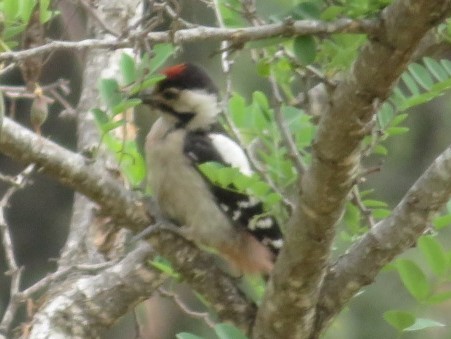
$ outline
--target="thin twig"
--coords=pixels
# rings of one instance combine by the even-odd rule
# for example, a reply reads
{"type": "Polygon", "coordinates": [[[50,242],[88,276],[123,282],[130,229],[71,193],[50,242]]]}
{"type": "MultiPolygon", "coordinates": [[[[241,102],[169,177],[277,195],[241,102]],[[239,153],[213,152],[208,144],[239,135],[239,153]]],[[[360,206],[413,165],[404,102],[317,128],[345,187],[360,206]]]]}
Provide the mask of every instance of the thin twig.
{"type": "Polygon", "coordinates": [[[375,224],[376,224],[373,216],[371,210],[366,207],[363,203],[361,199],[360,192],[358,186],[354,186],[353,190],[352,191],[352,196],[351,200],[354,205],[359,209],[364,216],[369,227],[373,228],[375,224]]]}
{"type": "Polygon", "coordinates": [[[49,90],[49,92],[54,99],[61,104],[64,108],[64,112],[66,112],[65,117],[69,116],[71,117],[75,117],[76,113],[76,111],[72,105],[62,96],[56,91],[56,90],[53,89],[49,90]]]}
{"type": "Polygon", "coordinates": [[[77,0],[80,5],[88,14],[90,16],[99,24],[99,26],[107,32],[116,37],[118,37],[120,34],[110,27],[101,16],[97,10],[84,0],[77,0]]]}
{"type": "Polygon", "coordinates": [[[161,296],[167,297],[172,299],[179,308],[186,314],[194,318],[196,318],[204,321],[210,328],[214,328],[216,324],[212,321],[208,312],[199,312],[191,310],[181,299],[178,295],[172,292],[170,292],[165,289],[161,287],[158,290],[161,296]]]}
{"type": "Polygon", "coordinates": [[[286,22],[266,24],[254,27],[232,28],[220,28],[201,26],[194,28],[182,29],[175,32],[171,30],[162,32],[148,32],[144,38],[142,32],[135,32],[128,37],[121,39],[109,37],[101,39],[87,39],[79,41],[62,41],[54,40],[40,46],[26,50],[18,51],[7,51],[0,54],[0,61],[20,61],[33,56],[54,51],[63,49],[78,50],[78,51],[95,48],[98,49],[115,49],[133,47],[136,41],[140,39],[144,39],[150,43],[172,42],[178,44],[200,41],[219,41],[228,40],[237,43],[244,43],[250,41],[264,39],[281,36],[318,35],[338,33],[360,33],[375,34],[379,26],[379,21],[375,19],[371,20],[362,20],[341,19],[334,21],[326,22],[318,20],[304,20],[294,21],[287,24],[286,22]]]}
{"type": "MultiPolygon", "coordinates": [[[[0,85],[0,91],[4,92],[4,95],[10,96],[16,94],[18,95],[14,97],[19,96],[23,94],[28,93],[33,96],[34,94],[29,91],[25,86],[16,86],[0,85]]],[[[47,85],[40,86],[41,89],[45,92],[45,91],[49,91],[54,89],[58,89],[62,90],[65,94],[68,94],[69,84],[69,80],[65,79],[58,79],[58,80],[54,82],[47,85]]]]}
{"type": "Polygon", "coordinates": [[[274,97],[276,101],[275,116],[275,120],[281,135],[283,143],[287,147],[288,153],[298,173],[301,175],[306,172],[305,166],[302,160],[302,158],[297,148],[290,131],[287,127],[282,111],[283,98],[282,97],[274,75],[272,72],[269,79],[274,97]]]}
{"type": "MultiPolygon", "coordinates": [[[[181,18],[180,15],[180,8],[173,9],[168,3],[164,2],[165,3],[160,3],[154,4],[154,8],[156,9],[160,9],[161,8],[168,16],[173,22],[175,21],[184,28],[192,28],[199,27],[199,25],[194,24],[181,18]]],[[[180,7],[179,5],[176,7],[180,7]]]]}
{"type": "Polygon", "coordinates": [[[0,181],[2,181],[10,185],[16,186],[17,185],[16,180],[16,178],[12,176],[6,175],[0,173],[0,181]]]}
{"type": "Polygon", "coordinates": [[[83,264],[66,267],[53,273],[49,274],[31,286],[24,290],[16,294],[17,299],[22,302],[31,297],[42,290],[50,285],[50,283],[58,280],[63,278],[72,272],[76,271],[81,272],[81,271],[92,272],[97,272],[113,265],[119,261],[117,260],[107,262],[98,264],[83,264]]]}
{"type": "Polygon", "coordinates": [[[2,244],[5,254],[7,269],[7,274],[11,276],[10,291],[10,300],[3,315],[0,325],[0,333],[7,334],[9,331],[16,314],[19,304],[16,300],[15,296],[19,293],[23,268],[18,266],[15,256],[14,246],[11,235],[10,229],[6,221],[4,213],[11,197],[19,190],[25,187],[28,181],[28,179],[36,166],[32,164],[26,167],[15,179],[15,184],[8,189],[0,201],[0,232],[2,239],[2,244]]]}
{"type": "Polygon", "coordinates": [[[1,69],[0,70],[0,76],[3,76],[13,70],[17,66],[14,64],[10,64],[5,67],[1,69]]]}

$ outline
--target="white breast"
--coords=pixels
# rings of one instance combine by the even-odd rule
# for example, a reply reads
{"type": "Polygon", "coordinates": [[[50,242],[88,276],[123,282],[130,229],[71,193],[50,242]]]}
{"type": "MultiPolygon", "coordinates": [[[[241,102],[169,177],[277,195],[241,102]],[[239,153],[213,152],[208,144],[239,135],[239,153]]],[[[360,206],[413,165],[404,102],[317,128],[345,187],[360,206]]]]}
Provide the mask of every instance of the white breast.
{"type": "Polygon", "coordinates": [[[188,227],[190,236],[204,245],[216,247],[225,241],[233,238],[234,230],[229,221],[217,205],[205,182],[196,169],[192,167],[190,160],[183,153],[183,148],[186,131],[181,129],[168,132],[164,127],[164,122],[156,122],[159,132],[149,131],[146,142],[146,155],[149,173],[149,183],[163,213],[166,217],[188,227]]]}

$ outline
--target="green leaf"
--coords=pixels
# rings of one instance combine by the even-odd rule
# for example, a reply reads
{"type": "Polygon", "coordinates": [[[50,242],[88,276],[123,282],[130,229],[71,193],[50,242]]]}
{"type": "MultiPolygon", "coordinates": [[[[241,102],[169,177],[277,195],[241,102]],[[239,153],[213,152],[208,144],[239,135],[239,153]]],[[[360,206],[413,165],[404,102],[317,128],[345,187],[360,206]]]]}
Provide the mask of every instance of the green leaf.
{"type": "Polygon", "coordinates": [[[28,23],[29,20],[32,13],[33,9],[35,5],[35,0],[19,0],[19,14],[21,18],[24,23],[28,23]]]}
{"type": "Polygon", "coordinates": [[[402,281],[404,285],[411,295],[417,299],[418,301],[422,301],[426,300],[430,293],[430,286],[425,275],[418,265],[413,262],[413,261],[405,259],[398,259],[396,262],[396,267],[402,281]]]}
{"type": "Polygon", "coordinates": [[[394,127],[397,126],[404,121],[405,121],[408,116],[407,112],[402,114],[400,114],[394,117],[390,124],[390,126],[394,127]]]}
{"type": "Polygon", "coordinates": [[[427,93],[418,94],[414,95],[403,102],[399,104],[398,111],[403,111],[411,107],[417,106],[421,104],[425,103],[431,100],[440,95],[441,95],[441,93],[431,92],[425,92],[427,93]]]}
{"type": "Polygon", "coordinates": [[[300,36],[295,38],[293,42],[293,50],[297,58],[303,65],[307,65],[311,64],[315,61],[316,57],[316,43],[314,37],[310,35],[300,36]]]}
{"type": "Polygon", "coordinates": [[[10,22],[14,20],[15,19],[18,12],[19,7],[19,3],[18,0],[4,0],[3,3],[3,11],[5,18],[4,18],[6,22],[10,22]]]}
{"type": "Polygon", "coordinates": [[[52,11],[46,10],[48,11],[44,11],[40,12],[40,22],[42,23],[46,23],[56,15],[60,13],[57,11],[52,11]]]}
{"type": "Polygon", "coordinates": [[[93,113],[93,114],[96,121],[99,125],[100,126],[107,124],[109,122],[109,118],[106,112],[97,108],[95,108],[90,111],[93,113]]]}
{"type": "Polygon", "coordinates": [[[435,60],[429,57],[424,57],[423,61],[426,66],[431,74],[440,81],[444,81],[448,78],[446,72],[446,70],[435,60]]]}
{"type": "Polygon", "coordinates": [[[447,215],[440,216],[435,218],[433,221],[433,223],[436,229],[439,230],[448,226],[451,226],[451,214],[447,214],[447,215]]]}
{"type": "Polygon", "coordinates": [[[419,238],[418,243],[419,247],[426,259],[429,265],[434,273],[439,276],[443,276],[447,269],[447,265],[448,261],[444,250],[441,245],[434,236],[430,235],[424,235],[419,238]]]}
{"type": "Polygon", "coordinates": [[[372,214],[374,218],[378,219],[382,219],[386,218],[391,215],[391,210],[382,208],[380,208],[372,210],[372,214]]]}
{"type": "Polygon", "coordinates": [[[228,167],[223,167],[218,169],[217,175],[217,179],[218,183],[221,187],[227,187],[234,182],[234,179],[239,172],[240,171],[236,168],[228,167]]]}
{"type": "Polygon", "coordinates": [[[257,129],[258,131],[262,131],[267,129],[269,123],[267,119],[268,114],[270,109],[268,101],[266,97],[263,93],[259,91],[255,91],[252,96],[252,100],[251,109],[249,113],[252,118],[252,127],[257,129]]]}
{"type": "Polygon", "coordinates": [[[410,73],[417,82],[419,84],[426,90],[428,90],[432,87],[433,83],[433,81],[429,74],[429,73],[426,68],[419,64],[415,63],[412,64],[408,66],[410,73]]]}
{"type": "Polygon", "coordinates": [[[439,327],[443,327],[446,325],[445,324],[438,322],[434,320],[422,318],[417,318],[414,324],[404,329],[404,331],[416,331],[431,328],[439,327]]]}
{"type": "Polygon", "coordinates": [[[392,101],[393,102],[395,106],[400,106],[407,98],[398,86],[393,90],[393,93],[391,97],[390,96],[390,101],[392,101]]]}
{"type": "Polygon", "coordinates": [[[385,130],[385,131],[387,134],[391,136],[404,134],[408,132],[409,130],[409,128],[405,127],[390,127],[385,130]]]}
{"type": "Polygon", "coordinates": [[[135,61],[132,56],[126,53],[122,53],[119,63],[120,68],[123,81],[124,85],[127,85],[132,83],[137,80],[137,75],[136,70],[135,61]]]}
{"type": "MultiPolygon", "coordinates": [[[[12,26],[7,25],[3,33],[3,38],[6,40],[8,40],[15,37],[17,35],[24,31],[26,25],[22,24],[24,25],[12,26]]],[[[10,42],[8,44],[11,48],[11,42],[10,42]]],[[[16,47],[18,44],[19,43],[15,43],[16,47]]]]}
{"type": "Polygon", "coordinates": [[[156,83],[165,78],[165,76],[161,75],[151,75],[148,77],[143,81],[139,81],[134,85],[132,87],[129,92],[129,96],[140,92],[145,89],[149,88],[155,85],[156,83]]]}
{"type": "Polygon", "coordinates": [[[41,0],[39,1],[40,11],[40,23],[44,23],[48,21],[50,18],[52,14],[51,11],[48,10],[50,4],[50,0],[41,0]]]}
{"type": "Polygon", "coordinates": [[[121,95],[119,86],[116,80],[112,79],[101,79],[100,81],[99,88],[101,97],[103,101],[109,109],[110,109],[119,104],[122,100],[122,95],[121,95]]]}
{"type": "Polygon", "coordinates": [[[269,62],[266,60],[260,60],[257,64],[257,74],[262,77],[266,78],[269,77],[271,68],[270,62],[269,62]]]}
{"type": "Polygon", "coordinates": [[[373,152],[376,154],[384,156],[388,155],[388,151],[386,147],[380,144],[378,144],[374,147],[373,152]]]}
{"type": "Polygon", "coordinates": [[[113,107],[111,109],[113,116],[124,112],[128,109],[134,107],[135,107],[141,104],[141,99],[133,98],[131,99],[123,100],[113,107]]]}
{"type": "Polygon", "coordinates": [[[321,14],[321,19],[324,20],[329,21],[335,19],[341,14],[344,12],[344,8],[340,6],[336,6],[332,5],[331,6],[327,6],[323,12],[321,14]]]}
{"type": "Polygon", "coordinates": [[[157,44],[153,47],[152,51],[154,54],[149,63],[150,72],[153,73],[158,69],[166,62],[169,57],[173,55],[174,51],[174,47],[172,44],[166,43],[160,43],[162,44],[157,44]]]}
{"type": "Polygon", "coordinates": [[[399,331],[402,331],[407,328],[411,326],[415,323],[415,316],[409,312],[403,311],[392,310],[384,312],[383,317],[388,323],[399,331]]]}
{"type": "Polygon", "coordinates": [[[220,323],[222,324],[217,324],[214,328],[216,334],[218,335],[219,339],[247,339],[247,336],[240,331],[239,329],[232,325],[227,323],[220,323]]]}
{"type": "Polygon", "coordinates": [[[262,181],[257,181],[259,182],[254,183],[250,188],[255,195],[260,197],[265,195],[269,193],[271,189],[266,183],[262,181]]]}
{"type": "Polygon", "coordinates": [[[378,112],[377,115],[378,120],[380,127],[384,129],[385,128],[389,125],[393,118],[395,113],[392,105],[386,102],[382,106],[378,112]]]}
{"type": "Polygon", "coordinates": [[[347,227],[353,234],[357,233],[360,227],[360,223],[361,215],[360,211],[357,207],[350,203],[347,203],[345,212],[344,217],[347,227]]]}
{"type": "Polygon", "coordinates": [[[216,182],[218,181],[218,173],[222,166],[218,163],[216,162],[206,162],[199,165],[198,164],[198,168],[202,173],[204,175],[211,181],[215,183],[216,182]]]}
{"type": "Polygon", "coordinates": [[[306,1],[297,5],[291,10],[289,14],[295,19],[297,20],[310,19],[319,19],[321,14],[319,5],[314,1],[306,1]]]}
{"type": "Polygon", "coordinates": [[[383,207],[387,207],[389,205],[383,201],[367,199],[362,201],[365,206],[369,208],[383,207]]]}
{"type": "Polygon", "coordinates": [[[135,187],[139,186],[145,178],[146,172],[146,164],[141,154],[138,150],[137,145],[135,141],[125,141],[119,140],[121,147],[122,147],[116,155],[116,157],[120,165],[122,171],[132,186],[135,187]]]}
{"type": "Polygon", "coordinates": [[[247,122],[246,108],[246,104],[245,100],[242,96],[237,93],[233,93],[229,101],[228,105],[231,116],[236,126],[239,128],[247,127],[246,120],[247,122]]]}
{"type": "Polygon", "coordinates": [[[406,72],[404,72],[401,77],[405,84],[408,88],[410,91],[412,95],[419,95],[420,93],[420,91],[416,83],[416,82],[411,75],[406,72]]]}
{"type": "Polygon", "coordinates": [[[176,338],[179,339],[204,339],[204,337],[202,337],[189,333],[185,332],[181,332],[181,333],[176,334],[176,338]]]}
{"type": "Polygon", "coordinates": [[[450,61],[446,59],[442,59],[440,62],[440,63],[448,73],[449,74],[451,74],[451,63],[450,61]]]}
{"type": "Polygon", "coordinates": [[[158,256],[153,260],[149,262],[152,266],[161,271],[169,276],[174,278],[179,279],[179,275],[172,267],[169,261],[168,261],[162,257],[158,256]]]}
{"type": "Polygon", "coordinates": [[[434,294],[426,301],[430,304],[436,304],[441,303],[447,301],[451,299],[451,291],[446,291],[448,292],[436,293],[434,294]]]}
{"type": "Polygon", "coordinates": [[[262,109],[266,111],[270,109],[270,106],[268,100],[266,96],[263,92],[259,91],[255,91],[252,96],[253,101],[257,103],[262,109]]]}
{"type": "Polygon", "coordinates": [[[226,27],[242,27],[244,24],[244,20],[240,14],[241,10],[241,5],[239,1],[235,0],[220,0],[219,5],[220,13],[223,19],[224,23],[226,27]]]}
{"type": "Polygon", "coordinates": [[[109,121],[105,124],[101,126],[102,131],[105,133],[115,129],[119,127],[120,126],[124,125],[126,121],[123,119],[119,119],[121,120],[113,120],[109,121]]]}

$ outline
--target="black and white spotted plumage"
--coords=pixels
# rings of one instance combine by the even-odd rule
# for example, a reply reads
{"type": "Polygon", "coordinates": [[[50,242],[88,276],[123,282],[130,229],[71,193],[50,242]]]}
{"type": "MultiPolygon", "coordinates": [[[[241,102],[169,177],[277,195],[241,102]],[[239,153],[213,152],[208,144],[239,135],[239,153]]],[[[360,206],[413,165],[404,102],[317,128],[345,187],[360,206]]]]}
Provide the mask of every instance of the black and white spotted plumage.
{"type": "MultiPolygon", "coordinates": [[[[265,213],[262,202],[247,194],[237,191],[233,184],[229,187],[223,187],[216,185],[205,178],[212,192],[219,207],[232,221],[238,227],[243,227],[261,242],[270,248],[273,253],[277,254],[283,244],[282,235],[276,219],[272,216],[265,213]]],[[[242,153],[242,159],[238,162],[234,164],[243,174],[250,175],[252,172],[249,164],[240,147],[226,135],[205,131],[198,130],[198,131],[189,132],[185,138],[184,153],[192,162],[193,166],[197,168],[200,165],[207,162],[216,162],[226,166],[231,166],[233,165],[225,160],[226,156],[220,153],[233,151],[234,155],[238,153],[242,153]],[[224,141],[228,139],[229,144],[226,150],[220,147],[215,147],[212,141],[218,138],[222,138],[222,142],[217,145],[223,145],[224,141]],[[236,147],[240,149],[233,149],[236,147]]]]}
{"type": "Polygon", "coordinates": [[[203,70],[191,64],[181,64],[170,68],[162,72],[168,77],[158,83],[153,91],[142,96],[143,102],[151,105],[161,115],[148,134],[146,142],[146,154],[149,170],[149,182],[163,213],[167,217],[184,228],[187,235],[200,244],[215,248],[233,264],[245,272],[270,272],[274,259],[283,243],[281,231],[275,218],[264,212],[262,203],[253,197],[235,190],[217,186],[202,175],[198,168],[200,164],[212,161],[238,168],[244,175],[252,175],[252,170],[246,155],[239,145],[224,133],[218,123],[217,118],[219,111],[217,87],[203,70]]]}

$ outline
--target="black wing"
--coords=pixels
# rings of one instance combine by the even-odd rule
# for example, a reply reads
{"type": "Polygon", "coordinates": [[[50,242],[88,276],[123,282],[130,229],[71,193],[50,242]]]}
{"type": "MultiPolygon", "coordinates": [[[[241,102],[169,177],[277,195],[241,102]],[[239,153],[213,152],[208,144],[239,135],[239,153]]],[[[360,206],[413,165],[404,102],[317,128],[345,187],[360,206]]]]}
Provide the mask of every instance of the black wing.
{"type": "MultiPolygon", "coordinates": [[[[239,192],[237,192],[231,184],[230,189],[219,187],[203,176],[208,183],[216,199],[218,205],[225,214],[237,225],[243,227],[261,242],[270,248],[276,255],[283,243],[281,230],[275,218],[272,216],[265,214],[262,203],[254,198],[239,192]]],[[[213,145],[208,132],[202,131],[194,131],[187,134],[184,145],[184,153],[192,162],[194,167],[206,162],[217,162],[226,166],[231,166],[223,158],[213,145]]]]}

